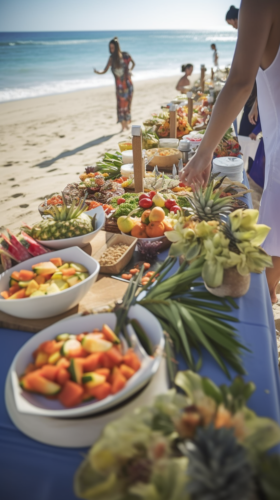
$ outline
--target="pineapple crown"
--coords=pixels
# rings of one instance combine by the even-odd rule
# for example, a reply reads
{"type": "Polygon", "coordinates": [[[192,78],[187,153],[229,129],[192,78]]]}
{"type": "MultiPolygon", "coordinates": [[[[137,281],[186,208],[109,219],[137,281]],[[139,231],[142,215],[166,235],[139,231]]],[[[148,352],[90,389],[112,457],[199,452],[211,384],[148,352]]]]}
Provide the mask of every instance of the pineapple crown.
{"type": "Polygon", "coordinates": [[[206,188],[201,187],[193,193],[193,197],[187,196],[187,198],[193,210],[194,214],[198,216],[200,220],[220,220],[222,216],[228,215],[232,209],[234,201],[234,195],[230,195],[220,199],[221,192],[229,193],[234,185],[230,185],[222,189],[220,189],[225,177],[225,176],[216,181],[215,179],[218,174],[213,174],[210,179],[206,188]]]}
{"type": "Polygon", "coordinates": [[[67,202],[64,193],[62,193],[62,198],[63,202],[62,206],[53,206],[48,210],[44,213],[49,215],[56,221],[65,221],[78,218],[82,213],[86,211],[87,207],[85,201],[87,194],[83,199],[82,198],[77,206],[75,200],[73,200],[71,206],[67,206],[67,202]]]}
{"type": "Polygon", "coordinates": [[[181,452],[189,458],[189,463],[187,471],[188,478],[187,489],[192,499],[201,500],[248,500],[252,494],[253,488],[253,472],[245,448],[238,443],[235,437],[232,429],[224,428],[216,429],[212,424],[207,427],[197,429],[196,436],[193,441],[187,441],[180,446],[181,452]]]}

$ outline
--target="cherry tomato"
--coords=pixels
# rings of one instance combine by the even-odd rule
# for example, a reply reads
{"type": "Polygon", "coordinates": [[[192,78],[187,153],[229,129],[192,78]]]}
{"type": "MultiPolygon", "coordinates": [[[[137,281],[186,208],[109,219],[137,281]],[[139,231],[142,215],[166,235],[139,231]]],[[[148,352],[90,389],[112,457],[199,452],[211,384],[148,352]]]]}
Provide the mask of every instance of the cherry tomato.
{"type": "Polygon", "coordinates": [[[149,198],[152,199],[156,194],[156,192],[154,191],[150,191],[148,194],[149,198]]]}
{"type": "Polygon", "coordinates": [[[139,196],[139,201],[143,199],[150,199],[150,195],[149,197],[148,193],[144,193],[139,196]]]}
{"type": "Polygon", "coordinates": [[[182,182],[180,182],[179,185],[179,187],[185,187],[185,184],[182,182]]]}
{"type": "Polygon", "coordinates": [[[165,207],[170,210],[171,210],[174,205],[176,205],[176,201],[171,199],[169,199],[165,201],[165,207]]]}
{"type": "Polygon", "coordinates": [[[152,200],[149,198],[141,198],[143,199],[139,200],[139,206],[142,208],[146,209],[150,208],[153,204],[152,200]]]}
{"type": "Polygon", "coordinates": [[[119,198],[117,201],[118,206],[119,205],[124,203],[127,201],[123,198],[119,198]]]}
{"type": "Polygon", "coordinates": [[[176,213],[182,209],[177,205],[173,205],[171,209],[172,212],[176,213]]]}

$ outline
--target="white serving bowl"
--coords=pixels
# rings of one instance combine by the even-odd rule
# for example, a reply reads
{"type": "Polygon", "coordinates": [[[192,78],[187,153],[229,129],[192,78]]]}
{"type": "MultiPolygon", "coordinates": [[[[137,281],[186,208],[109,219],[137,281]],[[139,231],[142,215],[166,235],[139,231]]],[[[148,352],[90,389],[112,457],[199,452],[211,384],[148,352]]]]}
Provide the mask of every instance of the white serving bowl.
{"type": "Polygon", "coordinates": [[[42,296],[11,300],[5,299],[0,296],[0,311],[16,317],[31,319],[39,319],[51,317],[65,312],[78,304],[86,294],[96,280],[99,272],[100,266],[98,262],[79,248],[77,247],[70,248],[44,254],[22,262],[11,268],[0,275],[0,292],[8,289],[11,274],[15,271],[19,271],[22,269],[31,269],[34,264],[47,261],[51,258],[59,257],[63,260],[69,262],[76,262],[82,264],[88,269],[89,277],[72,287],[58,293],[42,296]]]}
{"type": "Polygon", "coordinates": [[[93,217],[96,213],[96,229],[93,231],[87,234],[75,237],[55,240],[36,240],[40,243],[52,249],[61,249],[76,246],[82,248],[88,244],[96,235],[102,228],[104,226],[106,217],[102,206],[100,206],[86,212],[84,213],[93,217]]]}
{"type": "Polygon", "coordinates": [[[121,153],[122,155],[122,160],[123,164],[129,164],[133,163],[133,150],[126,150],[121,153]]]}
{"type": "MultiPolygon", "coordinates": [[[[157,353],[152,357],[144,356],[141,367],[127,383],[123,390],[100,401],[88,401],[74,408],[67,409],[57,400],[52,400],[39,395],[24,391],[19,385],[18,379],[24,371],[28,363],[33,362],[32,353],[42,342],[54,339],[58,334],[67,332],[75,335],[87,331],[91,331],[95,328],[101,328],[105,323],[114,330],[116,322],[116,317],[114,313],[105,313],[82,316],[77,314],[62,320],[43,330],[31,338],[19,351],[15,357],[10,368],[14,395],[17,408],[19,412],[50,417],[68,418],[77,417],[98,413],[113,407],[131,396],[147,384],[158,369],[161,359],[161,353],[164,347],[164,337],[162,329],[157,319],[148,311],[139,305],[130,307],[129,318],[134,318],[139,321],[149,337],[155,351],[157,348],[157,353]]],[[[140,358],[142,348],[136,351],[140,358]]]]}

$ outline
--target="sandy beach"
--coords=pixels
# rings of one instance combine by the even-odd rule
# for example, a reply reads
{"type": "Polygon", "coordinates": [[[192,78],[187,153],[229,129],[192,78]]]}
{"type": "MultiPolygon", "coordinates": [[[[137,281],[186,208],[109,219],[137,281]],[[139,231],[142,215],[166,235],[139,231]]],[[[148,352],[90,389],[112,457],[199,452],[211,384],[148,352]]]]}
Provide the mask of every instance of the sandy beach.
{"type": "MultiPolygon", "coordinates": [[[[129,137],[130,133],[120,133],[121,125],[116,123],[116,102],[114,86],[15,101],[0,104],[0,138],[1,214],[1,225],[16,231],[23,221],[32,224],[39,220],[38,205],[46,195],[62,190],[68,183],[77,181],[77,175],[83,172],[85,166],[94,164],[107,150],[112,152],[118,148],[117,144],[121,139],[129,137]]],[[[180,76],[136,82],[132,106],[132,124],[140,124],[154,112],[159,112],[160,106],[178,94],[174,88],[180,76]]]]}

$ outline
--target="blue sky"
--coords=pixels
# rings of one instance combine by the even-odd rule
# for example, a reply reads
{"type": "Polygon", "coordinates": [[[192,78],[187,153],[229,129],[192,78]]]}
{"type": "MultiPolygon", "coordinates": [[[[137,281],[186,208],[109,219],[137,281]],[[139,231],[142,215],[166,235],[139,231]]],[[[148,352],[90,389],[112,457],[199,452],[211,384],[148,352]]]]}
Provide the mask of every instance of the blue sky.
{"type": "MultiPolygon", "coordinates": [[[[225,22],[225,14],[233,0],[226,1],[222,0],[123,0],[0,0],[0,31],[23,31],[102,30],[127,30],[136,29],[140,30],[167,29],[210,29],[233,30],[225,22]]],[[[237,0],[234,5],[239,6],[241,0],[237,0]]]]}

